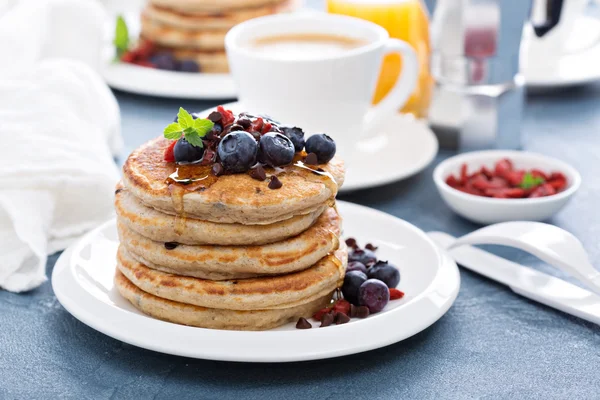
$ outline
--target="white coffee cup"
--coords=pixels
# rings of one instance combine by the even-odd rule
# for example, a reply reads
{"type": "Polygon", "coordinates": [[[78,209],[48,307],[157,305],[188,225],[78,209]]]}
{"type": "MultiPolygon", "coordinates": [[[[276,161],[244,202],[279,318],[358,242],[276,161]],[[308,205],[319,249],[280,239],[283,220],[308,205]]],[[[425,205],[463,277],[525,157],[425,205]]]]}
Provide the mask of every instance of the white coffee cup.
{"type": "Polygon", "coordinates": [[[307,134],[326,133],[333,137],[342,156],[349,156],[354,149],[357,141],[364,133],[376,128],[405,104],[417,81],[418,65],[416,55],[410,45],[397,39],[390,39],[386,30],[374,23],[351,17],[321,13],[297,13],[267,16],[243,22],[229,31],[225,40],[229,63],[237,88],[240,102],[250,111],[268,114],[277,120],[303,128],[307,134]],[[251,44],[261,38],[293,34],[312,34],[341,36],[362,41],[364,45],[338,53],[313,59],[291,59],[253,51],[251,44]],[[402,57],[402,69],[400,77],[390,92],[380,103],[372,108],[371,103],[383,58],[388,53],[399,53],[402,57]]]}

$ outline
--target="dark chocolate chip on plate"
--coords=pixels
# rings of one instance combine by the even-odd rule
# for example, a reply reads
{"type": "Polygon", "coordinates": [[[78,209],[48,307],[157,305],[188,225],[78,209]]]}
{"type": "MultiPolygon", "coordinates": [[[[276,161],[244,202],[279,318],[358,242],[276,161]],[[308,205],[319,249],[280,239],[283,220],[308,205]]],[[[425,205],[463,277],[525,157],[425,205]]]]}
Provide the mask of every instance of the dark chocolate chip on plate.
{"type": "Polygon", "coordinates": [[[334,319],[333,313],[327,313],[322,316],[321,323],[320,327],[325,327],[329,326],[333,323],[334,319]]]}
{"type": "Polygon", "coordinates": [[[304,162],[307,165],[316,165],[320,164],[318,162],[317,155],[314,153],[310,153],[305,157],[304,162]]]}
{"type": "Polygon", "coordinates": [[[271,176],[271,179],[268,185],[269,188],[272,189],[278,189],[282,187],[282,183],[281,182],[277,177],[277,176],[272,175],[274,176],[271,176]]]}
{"type": "Polygon", "coordinates": [[[335,321],[336,325],[344,324],[350,321],[350,317],[344,313],[340,312],[337,312],[335,316],[335,321]]]}
{"type": "Polygon", "coordinates": [[[208,119],[214,123],[216,123],[222,120],[222,115],[221,113],[217,111],[213,111],[208,115],[208,119]]]}
{"type": "Polygon", "coordinates": [[[252,178],[260,181],[264,181],[266,178],[266,173],[264,169],[261,165],[259,165],[249,171],[251,172],[249,173],[252,178]]]}
{"type": "Polygon", "coordinates": [[[373,245],[374,244],[369,243],[364,247],[369,250],[374,251],[378,249],[378,247],[373,245]]]}
{"type": "Polygon", "coordinates": [[[298,329],[311,329],[312,327],[312,326],[308,320],[304,318],[301,317],[297,322],[296,327],[298,329]]]}
{"type": "Polygon", "coordinates": [[[345,241],[346,245],[351,248],[356,249],[358,248],[357,241],[353,238],[347,238],[345,241]]]}

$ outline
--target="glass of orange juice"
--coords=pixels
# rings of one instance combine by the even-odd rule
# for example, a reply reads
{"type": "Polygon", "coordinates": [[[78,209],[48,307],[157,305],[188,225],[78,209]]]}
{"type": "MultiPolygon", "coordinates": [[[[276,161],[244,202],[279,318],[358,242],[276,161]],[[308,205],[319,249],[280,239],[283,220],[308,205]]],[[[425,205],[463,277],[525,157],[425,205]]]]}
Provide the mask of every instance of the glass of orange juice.
{"type": "MultiPolygon", "coordinates": [[[[412,45],[417,54],[419,62],[419,78],[415,90],[401,111],[412,114],[419,118],[426,117],[431,95],[433,82],[429,67],[430,46],[429,39],[429,20],[426,7],[421,0],[327,0],[327,12],[357,17],[374,22],[385,28],[389,32],[390,37],[400,39],[412,45]]],[[[390,54],[384,59],[373,101],[374,105],[383,99],[399,77],[402,66],[402,60],[398,54],[390,54]]]]}

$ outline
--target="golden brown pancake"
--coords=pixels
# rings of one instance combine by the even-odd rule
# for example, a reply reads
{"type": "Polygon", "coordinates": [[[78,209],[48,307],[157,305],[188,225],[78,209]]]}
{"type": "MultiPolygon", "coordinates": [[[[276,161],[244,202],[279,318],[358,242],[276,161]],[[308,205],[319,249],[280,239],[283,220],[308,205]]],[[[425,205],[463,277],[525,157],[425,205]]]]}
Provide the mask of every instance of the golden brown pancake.
{"type": "Polygon", "coordinates": [[[229,10],[217,13],[213,12],[205,12],[181,11],[151,4],[148,4],[142,13],[150,20],[160,24],[182,30],[204,31],[207,30],[228,30],[238,24],[247,20],[259,17],[293,10],[297,5],[298,1],[294,0],[280,0],[275,3],[253,8],[248,8],[229,10]]]}
{"type": "Polygon", "coordinates": [[[154,270],[133,259],[121,245],[117,257],[117,264],[120,271],[136,286],[142,290],[153,295],[182,303],[211,308],[237,310],[259,310],[288,308],[308,303],[325,296],[341,286],[343,281],[347,262],[347,252],[345,248],[321,259],[313,266],[300,272],[272,277],[221,281],[214,281],[176,275],[154,270]]]}
{"type": "Polygon", "coordinates": [[[149,267],[175,274],[215,280],[244,278],[253,276],[285,274],[306,269],[328,254],[338,249],[340,242],[338,238],[340,234],[341,220],[334,209],[330,208],[321,215],[313,226],[297,236],[278,242],[265,245],[245,246],[224,246],[206,245],[200,246],[178,245],[174,248],[167,248],[164,242],[155,242],[118,223],[118,231],[121,244],[138,260],[149,267]]]}
{"type": "Polygon", "coordinates": [[[184,12],[209,12],[218,14],[223,12],[251,8],[261,7],[276,4],[282,0],[150,0],[149,3],[154,5],[181,11],[184,12]]]}
{"type": "Polygon", "coordinates": [[[224,40],[227,30],[205,30],[199,31],[195,30],[183,29],[163,24],[150,19],[145,13],[141,17],[141,34],[145,40],[149,40],[160,46],[167,46],[176,48],[183,47],[197,49],[207,51],[224,50],[224,40]]]}
{"type": "Polygon", "coordinates": [[[186,216],[219,223],[262,224],[270,224],[297,216],[313,212],[324,204],[332,202],[344,179],[344,163],[336,157],[326,164],[319,165],[323,172],[318,172],[296,164],[281,168],[278,172],[271,168],[266,168],[268,176],[276,174],[283,186],[279,189],[273,190],[268,187],[269,180],[257,181],[247,173],[224,175],[217,178],[210,173],[210,168],[198,165],[181,166],[163,161],[164,151],[171,141],[161,137],[150,141],[136,149],[129,157],[123,167],[123,185],[144,204],[169,214],[186,216]],[[166,180],[175,173],[179,178],[192,177],[197,180],[189,185],[171,184],[166,180]]]}
{"type": "Polygon", "coordinates": [[[245,311],[207,308],[173,301],[158,297],[143,291],[128,280],[118,269],[115,275],[115,285],[122,296],[128,300],[136,308],[152,317],[166,321],[186,325],[214,329],[243,330],[265,330],[274,328],[296,320],[301,317],[310,317],[317,311],[330,303],[332,297],[332,293],[308,303],[289,308],[279,309],[245,311]]]}
{"type": "Polygon", "coordinates": [[[179,227],[181,221],[175,216],[163,213],[144,205],[119,184],[115,197],[115,209],[120,222],[130,229],[151,240],[161,242],[175,242],[191,245],[257,245],[277,242],[297,235],[309,228],[328,207],[324,205],[310,214],[300,215],[283,221],[268,225],[221,224],[190,218],[186,218],[179,227]]]}

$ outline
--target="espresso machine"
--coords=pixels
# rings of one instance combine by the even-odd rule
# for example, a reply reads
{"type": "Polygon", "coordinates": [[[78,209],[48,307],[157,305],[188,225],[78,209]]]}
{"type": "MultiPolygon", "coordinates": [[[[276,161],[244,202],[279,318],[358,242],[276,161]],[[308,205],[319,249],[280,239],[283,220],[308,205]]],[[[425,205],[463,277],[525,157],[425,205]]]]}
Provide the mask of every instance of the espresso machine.
{"type": "Polygon", "coordinates": [[[481,149],[515,149],[521,146],[520,133],[525,97],[524,79],[519,72],[521,44],[524,31],[541,37],[559,23],[563,0],[437,0],[431,24],[432,49],[431,66],[435,84],[429,116],[430,125],[438,137],[441,146],[462,151],[481,149]],[[531,14],[532,6],[535,1],[535,13],[531,14]]]}

